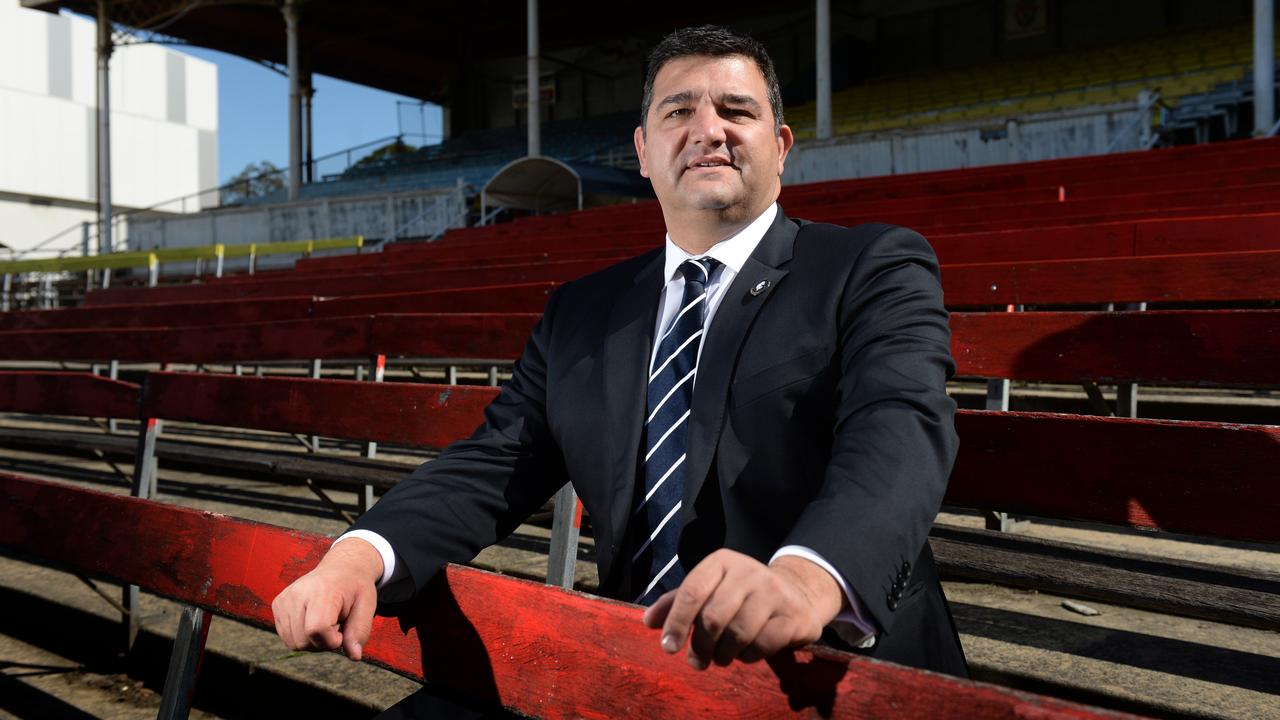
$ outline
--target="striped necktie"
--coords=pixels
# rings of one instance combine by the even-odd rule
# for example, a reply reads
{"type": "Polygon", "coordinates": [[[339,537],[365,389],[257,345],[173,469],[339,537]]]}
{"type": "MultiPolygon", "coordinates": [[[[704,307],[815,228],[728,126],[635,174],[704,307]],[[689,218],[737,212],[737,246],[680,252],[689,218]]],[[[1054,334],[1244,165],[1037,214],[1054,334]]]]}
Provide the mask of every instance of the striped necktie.
{"type": "Polygon", "coordinates": [[[677,551],[684,484],[684,470],[692,395],[707,306],[707,284],[719,261],[709,257],[686,261],[678,267],[685,280],[683,299],[679,311],[659,342],[648,381],[643,470],[644,494],[638,497],[631,524],[634,534],[632,562],[637,579],[644,579],[643,590],[635,600],[639,604],[650,605],[665,592],[678,587],[685,573],[678,560],[677,551]]]}

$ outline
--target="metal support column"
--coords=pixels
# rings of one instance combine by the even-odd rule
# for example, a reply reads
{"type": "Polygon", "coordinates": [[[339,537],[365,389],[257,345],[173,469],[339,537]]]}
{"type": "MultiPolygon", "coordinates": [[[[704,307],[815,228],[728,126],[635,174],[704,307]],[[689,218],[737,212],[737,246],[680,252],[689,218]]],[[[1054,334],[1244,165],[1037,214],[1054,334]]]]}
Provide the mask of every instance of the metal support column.
{"type": "MultiPolygon", "coordinates": [[[[1010,393],[1010,380],[1006,378],[992,378],[987,380],[987,392],[985,406],[985,411],[1004,412],[1009,411],[1010,393]]],[[[1004,512],[987,510],[981,511],[984,517],[986,529],[1004,532],[1014,532],[1027,528],[1028,521],[1017,519],[1004,512]]],[[[1011,312],[1021,310],[1021,306],[1010,305],[1007,310],[1011,312]]]]}
{"type": "MultiPolygon", "coordinates": [[[[81,223],[82,235],[81,241],[82,249],[82,256],[86,258],[90,257],[93,253],[91,251],[92,223],[86,221],[81,223]]],[[[85,296],[93,290],[95,271],[91,268],[85,271],[85,296]]]]}
{"type": "Polygon", "coordinates": [[[113,213],[112,199],[110,138],[110,103],[109,64],[113,49],[112,27],[108,14],[108,0],[97,0],[97,88],[98,122],[97,134],[99,229],[100,252],[109,253],[114,250],[111,218],[113,213]]]}
{"type": "Polygon", "coordinates": [[[189,716],[196,683],[201,666],[210,623],[212,616],[204,610],[196,607],[186,606],[182,610],[164,685],[160,708],[157,716],[158,720],[186,720],[189,716]]]}
{"type": "Polygon", "coordinates": [[[538,11],[537,0],[527,0],[527,104],[528,126],[528,155],[532,157],[541,155],[540,130],[540,87],[539,64],[538,11]]]}
{"type": "Polygon", "coordinates": [[[1274,0],[1254,0],[1254,129],[1254,135],[1265,135],[1276,121],[1275,108],[1275,93],[1274,0]]]}
{"type": "Polygon", "coordinates": [[[301,183],[301,103],[298,34],[298,8],[294,0],[286,0],[282,10],[286,22],[287,40],[287,60],[289,87],[288,113],[289,117],[289,145],[288,200],[294,201],[298,200],[301,183]]]}
{"type": "Polygon", "coordinates": [[[831,55],[830,0],[816,0],[816,138],[821,139],[832,138],[832,96],[831,73],[831,55]]]}
{"type": "Polygon", "coordinates": [[[9,312],[11,305],[11,299],[13,280],[13,274],[6,272],[3,276],[3,283],[0,289],[0,312],[9,312]]]}
{"type": "Polygon", "coordinates": [[[553,521],[548,562],[547,584],[572,590],[576,571],[577,552],[581,520],[581,506],[571,484],[567,483],[555,495],[554,502],[553,521]]]}

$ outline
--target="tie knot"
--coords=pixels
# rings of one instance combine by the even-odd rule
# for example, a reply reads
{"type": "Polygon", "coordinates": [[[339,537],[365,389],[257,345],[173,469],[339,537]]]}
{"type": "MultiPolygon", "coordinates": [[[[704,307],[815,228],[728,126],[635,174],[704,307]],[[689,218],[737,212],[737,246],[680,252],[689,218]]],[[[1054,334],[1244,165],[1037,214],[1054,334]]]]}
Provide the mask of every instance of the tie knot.
{"type": "Polygon", "coordinates": [[[706,284],[709,280],[710,276],[721,263],[713,257],[704,257],[684,261],[679,268],[686,281],[691,283],[706,284]]]}

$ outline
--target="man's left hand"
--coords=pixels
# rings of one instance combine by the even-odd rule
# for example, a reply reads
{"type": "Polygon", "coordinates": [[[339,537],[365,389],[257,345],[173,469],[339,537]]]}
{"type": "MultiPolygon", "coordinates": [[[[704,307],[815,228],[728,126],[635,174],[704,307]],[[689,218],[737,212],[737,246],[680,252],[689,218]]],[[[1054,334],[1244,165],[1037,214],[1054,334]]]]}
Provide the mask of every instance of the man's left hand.
{"type": "Polygon", "coordinates": [[[643,615],[647,627],[662,628],[661,644],[666,653],[675,654],[689,638],[688,664],[703,670],[712,662],[725,667],[736,658],[749,663],[771,656],[784,648],[808,645],[819,638],[823,629],[848,603],[834,578],[819,566],[801,557],[783,556],[768,566],[747,555],[723,548],[707,557],[688,573],[680,587],[661,596],[643,615]]]}

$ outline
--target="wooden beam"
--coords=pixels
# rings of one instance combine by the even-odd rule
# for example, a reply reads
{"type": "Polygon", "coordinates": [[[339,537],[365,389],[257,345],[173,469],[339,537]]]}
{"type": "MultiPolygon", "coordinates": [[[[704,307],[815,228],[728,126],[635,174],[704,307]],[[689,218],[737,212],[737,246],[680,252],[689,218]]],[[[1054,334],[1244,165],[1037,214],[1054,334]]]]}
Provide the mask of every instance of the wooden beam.
{"type": "Polygon", "coordinates": [[[138,385],[81,372],[4,371],[0,371],[0,412],[64,415],[85,417],[137,419],[140,394],[138,385]]]}
{"type": "MultiPolygon", "coordinates": [[[[449,566],[420,595],[406,631],[395,618],[378,618],[363,654],[372,662],[485,702],[536,717],[655,717],[692,714],[720,717],[799,717],[1115,718],[1123,715],[1044,697],[924,672],[815,647],[781,653],[767,663],[741,664],[700,672],[659,650],[656,633],[640,623],[641,608],[457,566],[449,566]]],[[[263,627],[273,627],[270,602],[282,588],[316,564],[331,542],[328,538],[194,510],[0,474],[0,544],[87,572],[141,585],[151,592],[263,627]]]]}
{"type": "Polygon", "coordinates": [[[1240,540],[1280,542],[1280,486],[1272,469],[1280,466],[1280,426],[1121,419],[1039,413],[959,411],[955,423],[962,442],[946,495],[946,502],[959,506],[1006,511],[1019,516],[1042,516],[1240,540]]]}

